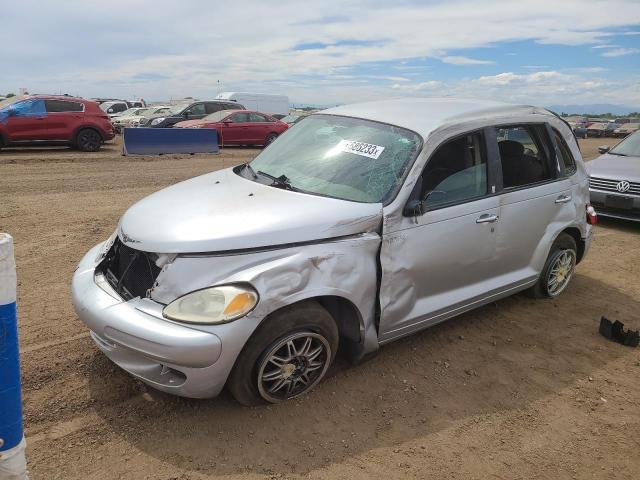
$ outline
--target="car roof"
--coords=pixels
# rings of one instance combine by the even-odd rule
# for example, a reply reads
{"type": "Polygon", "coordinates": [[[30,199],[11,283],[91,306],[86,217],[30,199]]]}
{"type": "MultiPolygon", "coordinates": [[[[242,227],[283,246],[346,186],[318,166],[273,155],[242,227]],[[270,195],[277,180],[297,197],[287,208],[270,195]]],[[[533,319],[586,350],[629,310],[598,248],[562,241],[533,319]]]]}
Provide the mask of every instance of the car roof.
{"type": "Polygon", "coordinates": [[[373,120],[406,128],[426,136],[435,129],[447,124],[473,120],[485,117],[520,115],[530,113],[540,113],[552,116],[552,113],[544,109],[527,105],[521,105],[482,100],[450,98],[414,98],[408,97],[359,103],[327,109],[312,115],[323,114],[332,114],[373,120]]]}
{"type": "Polygon", "coordinates": [[[23,98],[31,98],[55,100],[70,101],[82,102],[86,102],[87,100],[83,98],[70,96],[66,95],[51,95],[43,94],[39,95],[38,94],[34,95],[28,95],[23,98]]]}

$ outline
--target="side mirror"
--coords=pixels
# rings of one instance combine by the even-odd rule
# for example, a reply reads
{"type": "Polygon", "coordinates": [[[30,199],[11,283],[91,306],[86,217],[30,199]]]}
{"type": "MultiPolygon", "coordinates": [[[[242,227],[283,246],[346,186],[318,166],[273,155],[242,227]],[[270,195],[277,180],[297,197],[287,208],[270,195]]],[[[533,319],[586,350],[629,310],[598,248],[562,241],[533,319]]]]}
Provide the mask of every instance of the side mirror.
{"type": "Polygon", "coordinates": [[[190,112],[189,111],[185,111],[183,114],[184,117],[187,118],[190,116],[190,112]]]}
{"type": "Polygon", "coordinates": [[[598,149],[599,153],[604,154],[608,152],[609,152],[610,148],[609,146],[599,146],[598,149]]]}
{"type": "Polygon", "coordinates": [[[421,215],[425,212],[423,210],[424,205],[423,201],[419,200],[411,200],[407,202],[403,211],[403,215],[407,217],[416,217],[421,215]]]}
{"type": "Polygon", "coordinates": [[[18,116],[18,111],[16,110],[12,107],[10,107],[7,112],[7,115],[10,117],[18,116]]]}
{"type": "Polygon", "coordinates": [[[233,122],[229,120],[225,120],[224,122],[223,120],[223,124],[227,126],[228,126],[233,122]]]}

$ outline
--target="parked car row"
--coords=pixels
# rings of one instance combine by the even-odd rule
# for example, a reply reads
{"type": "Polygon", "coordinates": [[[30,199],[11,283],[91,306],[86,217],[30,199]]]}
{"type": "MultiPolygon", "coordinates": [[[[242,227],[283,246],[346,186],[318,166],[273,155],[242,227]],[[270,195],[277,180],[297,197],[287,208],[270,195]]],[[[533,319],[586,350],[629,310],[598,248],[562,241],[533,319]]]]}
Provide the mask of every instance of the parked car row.
{"type": "Polygon", "coordinates": [[[622,138],[640,129],[640,123],[626,123],[604,122],[589,122],[585,123],[572,123],[570,124],[574,133],[578,138],[597,137],[613,137],[622,138]]]}

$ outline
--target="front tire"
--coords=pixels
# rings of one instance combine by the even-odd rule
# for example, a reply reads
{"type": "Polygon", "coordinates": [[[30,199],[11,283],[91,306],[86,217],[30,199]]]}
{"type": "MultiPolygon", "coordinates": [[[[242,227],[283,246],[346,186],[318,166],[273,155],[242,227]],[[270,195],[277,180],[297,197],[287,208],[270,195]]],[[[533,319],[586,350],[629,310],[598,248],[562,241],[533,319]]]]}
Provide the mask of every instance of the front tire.
{"type": "Polygon", "coordinates": [[[556,298],[564,291],[572,278],[577,260],[577,250],[576,243],[573,237],[565,233],[561,233],[556,239],[553,244],[542,272],[537,283],[527,292],[534,298],[556,298]]]}
{"type": "Polygon", "coordinates": [[[268,403],[279,403],[308,393],[323,379],[335,356],[339,342],[338,330],[334,320],[327,310],[313,300],[284,308],[265,319],[247,343],[236,361],[228,381],[228,389],[240,404],[252,406],[268,403]]]}
{"type": "Polygon", "coordinates": [[[96,131],[92,129],[86,128],[79,131],[74,142],[77,149],[81,151],[88,152],[95,152],[99,150],[102,144],[102,138],[100,134],[96,131]]]}

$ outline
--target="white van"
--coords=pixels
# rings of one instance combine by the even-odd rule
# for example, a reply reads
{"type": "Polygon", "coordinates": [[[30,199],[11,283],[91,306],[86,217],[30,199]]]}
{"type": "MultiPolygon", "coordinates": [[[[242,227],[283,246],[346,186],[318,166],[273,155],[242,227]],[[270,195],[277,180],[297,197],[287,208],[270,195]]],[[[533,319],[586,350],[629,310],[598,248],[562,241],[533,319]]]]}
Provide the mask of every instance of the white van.
{"type": "Polygon", "coordinates": [[[256,93],[236,92],[223,92],[217,95],[216,99],[223,100],[228,100],[236,102],[244,106],[248,110],[254,110],[274,116],[285,116],[289,114],[289,98],[285,95],[261,94],[256,93]]]}

